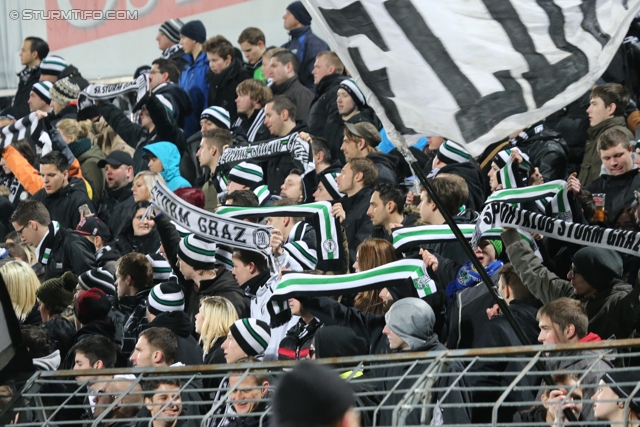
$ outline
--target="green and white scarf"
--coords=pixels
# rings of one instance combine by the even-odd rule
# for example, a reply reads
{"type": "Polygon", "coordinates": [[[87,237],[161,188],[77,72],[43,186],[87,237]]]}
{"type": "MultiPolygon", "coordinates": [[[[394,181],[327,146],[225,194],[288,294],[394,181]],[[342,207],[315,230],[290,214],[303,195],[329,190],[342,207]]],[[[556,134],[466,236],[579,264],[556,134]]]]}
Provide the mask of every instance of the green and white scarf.
{"type": "Polygon", "coordinates": [[[363,272],[333,276],[298,273],[285,274],[277,285],[273,287],[272,300],[285,300],[302,296],[326,296],[353,293],[374,289],[379,289],[407,285],[407,280],[411,280],[420,298],[437,292],[435,282],[429,277],[423,260],[405,259],[383,265],[363,272]]]}

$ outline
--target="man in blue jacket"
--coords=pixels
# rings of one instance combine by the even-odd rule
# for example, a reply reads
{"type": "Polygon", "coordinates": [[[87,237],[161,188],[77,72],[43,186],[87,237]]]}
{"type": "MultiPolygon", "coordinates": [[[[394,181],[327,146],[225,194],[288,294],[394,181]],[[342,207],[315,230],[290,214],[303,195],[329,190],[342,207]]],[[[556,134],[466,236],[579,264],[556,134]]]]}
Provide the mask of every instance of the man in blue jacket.
{"type": "Polygon", "coordinates": [[[307,11],[301,1],[295,1],[288,6],[283,17],[284,23],[284,28],[289,31],[290,41],[283,45],[282,47],[292,51],[297,57],[300,63],[298,74],[301,83],[312,91],[315,91],[314,78],[312,73],[316,57],[321,52],[331,50],[326,42],[321,39],[313,33],[310,27],[312,18],[307,11]]]}
{"type": "Polygon", "coordinates": [[[206,39],[206,30],[202,22],[198,20],[194,20],[183,25],[180,31],[180,42],[186,54],[184,58],[187,62],[187,66],[182,72],[179,79],[179,86],[186,91],[189,96],[193,108],[191,114],[185,116],[184,123],[184,133],[187,138],[199,130],[199,112],[203,111],[208,105],[208,96],[209,86],[205,77],[209,69],[208,60],[206,54],[203,50],[203,44],[206,39]]]}

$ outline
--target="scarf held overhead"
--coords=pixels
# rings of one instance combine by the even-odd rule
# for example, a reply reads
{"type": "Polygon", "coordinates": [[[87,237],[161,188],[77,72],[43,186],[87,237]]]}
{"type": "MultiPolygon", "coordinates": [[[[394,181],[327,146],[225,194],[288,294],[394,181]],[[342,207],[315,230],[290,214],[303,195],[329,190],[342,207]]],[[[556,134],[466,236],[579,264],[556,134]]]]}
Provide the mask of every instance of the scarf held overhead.
{"type": "Polygon", "coordinates": [[[339,224],[337,219],[331,215],[331,203],[325,201],[292,206],[277,206],[246,208],[233,206],[222,206],[216,211],[217,215],[235,218],[280,217],[285,216],[310,218],[313,226],[317,232],[316,237],[317,241],[316,246],[318,257],[317,268],[327,271],[341,271],[343,260],[342,233],[339,232],[339,224]]]}
{"type": "Polygon", "coordinates": [[[640,233],[580,224],[565,221],[514,207],[506,203],[492,203],[484,209],[478,220],[472,243],[476,244],[485,229],[503,227],[514,228],[529,233],[534,233],[559,240],[587,246],[604,248],[629,254],[640,257],[640,233]]]}
{"type": "Polygon", "coordinates": [[[159,209],[169,218],[180,226],[202,238],[224,245],[259,252],[267,257],[271,255],[270,239],[272,227],[247,222],[217,215],[196,207],[180,199],[163,184],[157,181],[151,191],[152,199],[151,203],[159,209]]]}
{"type": "Polygon", "coordinates": [[[229,147],[225,149],[217,164],[222,165],[235,165],[244,161],[257,160],[263,160],[282,155],[289,154],[292,156],[295,166],[301,170],[303,176],[310,172],[315,170],[313,158],[311,151],[311,145],[307,142],[300,138],[298,133],[295,132],[287,136],[269,141],[245,146],[229,147]]]}
{"type": "Polygon", "coordinates": [[[348,293],[354,293],[369,290],[407,285],[407,279],[412,281],[420,298],[436,293],[436,284],[427,273],[425,264],[422,260],[412,259],[405,259],[383,265],[363,272],[332,276],[297,273],[285,274],[273,289],[272,301],[279,301],[300,296],[327,296],[348,293]]]}

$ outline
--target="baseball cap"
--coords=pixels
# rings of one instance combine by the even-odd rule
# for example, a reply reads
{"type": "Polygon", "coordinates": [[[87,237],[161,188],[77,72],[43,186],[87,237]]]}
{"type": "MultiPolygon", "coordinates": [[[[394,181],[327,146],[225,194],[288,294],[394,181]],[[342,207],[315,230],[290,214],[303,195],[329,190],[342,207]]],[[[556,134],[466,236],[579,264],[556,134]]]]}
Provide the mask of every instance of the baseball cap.
{"type": "Polygon", "coordinates": [[[345,123],[345,125],[350,132],[356,136],[364,139],[369,146],[376,147],[381,141],[381,137],[377,129],[373,124],[366,122],[360,122],[355,124],[349,123],[345,123]]]}
{"type": "Polygon", "coordinates": [[[81,234],[89,236],[100,236],[104,240],[109,240],[111,236],[108,228],[105,223],[100,220],[94,216],[88,217],[83,217],[76,227],[76,231],[81,234]]]}
{"type": "Polygon", "coordinates": [[[133,166],[133,160],[131,156],[127,153],[123,151],[119,150],[114,150],[105,159],[101,160],[97,164],[99,168],[104,168],[108,164],[115,167],[118,167],[122,165],[133,166]]]}

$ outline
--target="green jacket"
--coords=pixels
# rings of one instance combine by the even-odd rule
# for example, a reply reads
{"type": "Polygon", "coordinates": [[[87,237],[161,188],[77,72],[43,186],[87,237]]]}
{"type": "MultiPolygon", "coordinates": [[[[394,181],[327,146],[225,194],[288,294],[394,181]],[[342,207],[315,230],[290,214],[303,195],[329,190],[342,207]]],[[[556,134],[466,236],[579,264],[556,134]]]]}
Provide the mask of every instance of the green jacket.
{"type": "Polygon", "coordinates": [[[98,146],[92,145],[90,148],[77,156],[78,160],[80,163],[82,173],[84,178],[88,180],[93,190],[92,202],[97,203],[101,198],[105,182],[105,176],[104,169],[98,167],[98,162],[101,160],[106,158],[105,154],[102,152],[98,146]]]}
{"type": "Polygon", "coordinates": [[[597,334],[605,340],[614,334],[617,339],[629,338],[634,330],[640,327],[640,285],[633,288],[624,282],[616,283],[613,287],[600,291],[588,299],[577,296],[571,282],[559,277],[544,266],[526,241],[522,240],[516,230],[511,229],[501,234],[507,254],[516,272],[529,291],[544,304],[548,303],[562,297],[566,297],[579,300],[585,308],[589,319],[589,331],[597,334]]]}
{"type": "Polygon", "coordinates": [[[602,163],[597,145],[598,139],[603,132],[612,128],[616,128],[628,134],[630,140],[635,140],[634,136],[626,126],[626,122],[623,116],[617,116],[606,120],[592,127],[587,130],[589,138],[586,142],[585,148],[585,152],[578,177],[583,187],[589,184],[600,176],[602,163]]]}

